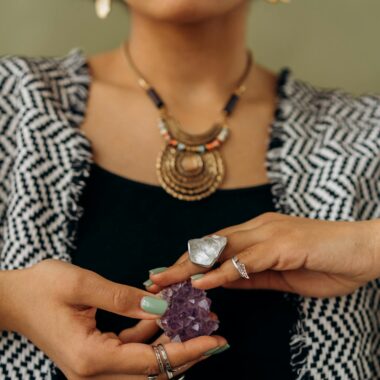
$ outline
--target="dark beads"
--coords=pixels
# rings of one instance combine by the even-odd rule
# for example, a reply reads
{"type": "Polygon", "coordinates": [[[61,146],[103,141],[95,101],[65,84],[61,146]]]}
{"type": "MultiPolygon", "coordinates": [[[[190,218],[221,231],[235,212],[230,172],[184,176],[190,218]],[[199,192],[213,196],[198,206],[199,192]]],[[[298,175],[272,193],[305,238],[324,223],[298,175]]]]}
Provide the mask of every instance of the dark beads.
{"type": "Polygon", "coordinates": [[[161,108],[165,105],[163,101],[156,91],[152,87],[147,90],[147,93],[152,100],[156,106],[156,107],[160,109],[161,108]]]}
{"type": "Polygon", "coordinates": [[[230,115],[235,107],[238,100],[239,100],[239,97],[236,93],[232,94],[228,101],[223,110],[227,115],[230,115]]]}

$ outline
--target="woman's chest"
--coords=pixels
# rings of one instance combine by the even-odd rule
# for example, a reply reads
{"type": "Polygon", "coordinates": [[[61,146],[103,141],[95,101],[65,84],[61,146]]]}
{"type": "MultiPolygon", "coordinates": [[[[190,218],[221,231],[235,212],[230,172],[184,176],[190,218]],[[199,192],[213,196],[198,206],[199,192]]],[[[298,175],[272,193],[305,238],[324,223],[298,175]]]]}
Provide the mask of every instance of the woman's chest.
{"type": "MultiPolygon", "coordinates": [[[[222,228],[244,222],[265,212],[274,211],[270,185],[234,190],[220,190],[204,200],[195,202],[184,202],[171,197],[159,187],[144,184],[117,176],[93,164],[91,173],[81,201],[84,211],[78,227],[76,249],[73,253],[73,263],[92,270],[111,280],[142,288],[150,269],[169,266],[185,252],[188,239],[215,232],[222,228]]],[[[209,290],[208,295],[212,301],[212,309],[219,317],[221,323],[218,333],[226,337],[235,348],[230,360],[239,364],[238,368],[232,368],[227,361],[219,360],[217,366],[225,378],[250,378],[252,372],[261,378],[278,378],[279,374],[285,379],[290,378],[289,330],[296,319],[296,308],[283,297],[282,293],[258,291],[252,292],[221,289],[209,290]],[[276,368],[268,369],[268,363],[273,360],[277,362],[276,368]]],[[[97,315],[97,327],[102,331],[112,331],[117,333],[136,324],[133,320],[98,310],[97,315]]],[[[212,376],[215,372],[215,361],[188,372],[189,379],[198,379],[205,375],[212,376]]]]}
{"type": "Polygon", "coordinates": [[[93,270],[115,281],[125,282],[139,287],[146,279],[149,269],[172,265],[187,248],[187,240],[215,232],[220,229],[247,221],[265,212],[274,211],[270,186],[268,185],[237,190],[221,190],[201,201],[191,202],[181,201],[172,197],[159,187],[144,184],[120,177],[94,165],[81,200],[84,213],[78,225],[76,249],[73,255],[74,262],[93,270]]]}
{"type": "MultiPolygon", "coordinates": [[[[91,142],[94,156],[94,161],[111,171],[125,177],[152,184],[158,184],[156,173],[156,164],[158,156],[165,145],[165,141],[158,128],[159,120],[159,114],[146,95],[130,91],[111,88],[95,82],[92,86],[86,112],[86,118],[81,128],[91,142]]],[[[229,188],[250,186],[269,182],[265,167],[266,155],[268,146],[270,126],[273,114],[273,105],[268,103],[246,103],[242,102],[228,122],[230,132],[228,138],[218,150],[221,154],[226,172],[222,188],[229,188]]],[[[220,113],[215,105],[209,105],[204,107],[175,109],[173,115],[180,123],[183,130],[191,134],[198,134],[207,131],[215,122],[220,121],[220,113]]]]}

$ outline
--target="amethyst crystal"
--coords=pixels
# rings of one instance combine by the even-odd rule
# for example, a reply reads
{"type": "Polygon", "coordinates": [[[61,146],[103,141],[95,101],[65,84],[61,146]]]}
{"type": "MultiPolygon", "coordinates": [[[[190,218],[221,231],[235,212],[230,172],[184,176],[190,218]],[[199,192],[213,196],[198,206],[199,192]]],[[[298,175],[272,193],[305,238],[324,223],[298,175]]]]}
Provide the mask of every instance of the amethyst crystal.
{"type": "Polygon", "coordinates": [[[210,310],[211,300],[206,296],[206,292],[192,287],[190,279],[189,281],[174,284],[162,290],[161,293],[162,298],[168,301],[169,307],[159,321],[160,327],[164,330],[166,335],[173,341],[181,342],[203,335],[210,335],[218,329],[219,321],[211,319],[210,314],[210,310]]]}

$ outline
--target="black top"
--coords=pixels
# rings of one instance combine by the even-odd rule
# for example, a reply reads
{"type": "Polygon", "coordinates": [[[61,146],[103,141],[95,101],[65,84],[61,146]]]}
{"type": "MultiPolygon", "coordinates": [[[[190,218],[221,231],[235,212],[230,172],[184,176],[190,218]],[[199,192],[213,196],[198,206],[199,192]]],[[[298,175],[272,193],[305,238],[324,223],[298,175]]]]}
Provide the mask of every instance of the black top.
{"type": "MultiPolygon", "coordinates": [[[[220,189],[208,198],[194,202],[180,201],[170,196],[160,187],[139,182],[113,174],[94,164],[82,198],[84,213],[78,227],[77,248],[72,261],[82,267],[90,269],[111,280],[137,287],[143,288],[142,284],[148,277],[148,269],[171,265],[186,249],[188,239],[203,236],[225,227],[241,223],[265,212],[274,211],[270,184],[237,189],[220,189]]],[[[212,304],[212,309],[219,317],[221,324],[217,334],[225,336],[232,348],[203,362],[188,371],[185,379],[239,379],[256,380],[291,379],[289,340],[291,327],[296,320],[295,306],[285,299],[283,294],[271,291],[229,290],[221,288],[208,291],[212,304]]],[[[97,314],[98,328],[103,331],[112,331],[116,333],[135,324],[134,320],[99,310],[97,314]]]]}

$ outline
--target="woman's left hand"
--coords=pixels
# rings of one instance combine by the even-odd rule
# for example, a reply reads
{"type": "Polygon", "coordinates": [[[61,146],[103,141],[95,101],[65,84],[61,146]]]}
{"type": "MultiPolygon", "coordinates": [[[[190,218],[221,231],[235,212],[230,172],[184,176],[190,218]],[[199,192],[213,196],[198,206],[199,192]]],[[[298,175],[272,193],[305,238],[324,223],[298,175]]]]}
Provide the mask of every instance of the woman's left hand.
{"type": "MultiPolygon", "coordinates": [[[[245,223],[224,229],[214,233],[228,237],[228,243],[220,258],[221,266],[208,272],[205,276],[192,282],[194,287],[206,289],[222,286],[232,288],[259,289],[271,289],[296,293],[304,296],[325,297],[346,295],[368,282],[380,276],[380,221],[376,220],[369,221],[347,222],[324,221],[284,215],[276,213],[266,213],[245,223]],[[251,278],[250,280],[242,279],[230,260],[233,256],[237,256],[240,262],[244,264],[251,278]]],[[[209,270],[191,263],[186,252],[174,265],[163,272],[149,277],[155,284],[149,290],[155,291],[160,287],[184,280],[195,274],[203,273],[209,270]]]]}

